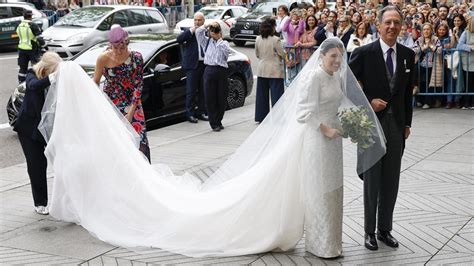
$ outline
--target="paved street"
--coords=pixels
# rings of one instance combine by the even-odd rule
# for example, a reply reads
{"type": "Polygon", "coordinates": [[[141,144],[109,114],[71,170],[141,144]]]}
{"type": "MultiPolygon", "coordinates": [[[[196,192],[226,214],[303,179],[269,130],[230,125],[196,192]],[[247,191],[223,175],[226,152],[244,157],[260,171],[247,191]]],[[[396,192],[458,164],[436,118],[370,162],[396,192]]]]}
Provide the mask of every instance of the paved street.
{"type": "MultiPolygon", "coordinates": [[[[283,253],[269,253],[227,258],[190,258],[156,249],[145,248],[127,249],[110,245],[100,241],[92,236],[80,226],[57,221],[51,217],[38,215],[33,212],[31,192],[24,164],[18,164],[0,169],[0,199],[2,203],[0,210],[0,264],[38,264],[127,265],[166,264],[249,264],[253,265],[364,264],[473,264],[474,244],[474,223],[473,219],[474,193],[474,128],[473,111],[436,109],[418,110],[414,114],[413,133],[408,142],[404,157],[400,191],[395,213],[394,234],[402,245],[397,249],[388,248],[381,243],[378,251],[369,251],[363,247],[363,218],[362,183],[356,176],[354,169],[354,154],[349,151],[349,143],[345,141],[345,174],[349,177],[344,187],[344,214],[343,257],[335,260],[322,260],[305,252],[304,239],[293,250],[283,253]]],[[[206,123],[192,124],[185,122],[149,132],[153,163],[169,164],[176,173],[188,171],[204,179],[226,159],[256,126],[253,120],[254,106],[252,97],[244,107],[226,112],[224,120],[225,130],[218,133],[212,132],[206,123]]],[[[51,189],[54,174],[50,173],[48,181],[51,189]]]]}

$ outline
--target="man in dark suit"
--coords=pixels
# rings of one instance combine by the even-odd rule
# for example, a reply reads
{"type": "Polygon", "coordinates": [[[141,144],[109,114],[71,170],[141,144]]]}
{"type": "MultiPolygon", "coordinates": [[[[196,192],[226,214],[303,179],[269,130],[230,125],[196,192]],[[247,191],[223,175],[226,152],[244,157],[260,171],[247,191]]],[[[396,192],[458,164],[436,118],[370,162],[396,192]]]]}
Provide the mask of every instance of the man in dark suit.
{"type": "MultiPolygon", "coordinates": [[[[201,47],[197,41],[195,36],[188,28],[177,37],[177,42],[183,44],[183,49],[182,66],[184,70],[186,70],[186,115],[188,121],[192,123],[197,123],[199,119],[206,121],[209,121],[206,112],[203,88],[204,58],[206,47],[201,47]]],[[[194,16],[194,25],[196,28],[202,26],[205,20],[204,16],[201,12],[197,12],[194,16]]]]}
{"type": "Polygon", "coordinates": [[[398,191],[402,156],[405,144],[405,140],[410,134],[410,128],[412,120],[412,95],[414,68],[414,51],[396,42],[403,20],[400,10],[394,6],[387,6],[380,11],[378,18],[379,23],[380,39],[372,43],[356,49],[352,54],[349,64],[354,74],[360,83],[364,92],[376,114],[382,126],[386,139],[386,153],[376,164],[363,174],[364,185],[365,247],[371,250],[378,249],[376,238],[391,247],[398,247],[398,242],[391,234],[394,209],[398,191]],[[377,236],[375,230],[377,224],[377,236]]]}

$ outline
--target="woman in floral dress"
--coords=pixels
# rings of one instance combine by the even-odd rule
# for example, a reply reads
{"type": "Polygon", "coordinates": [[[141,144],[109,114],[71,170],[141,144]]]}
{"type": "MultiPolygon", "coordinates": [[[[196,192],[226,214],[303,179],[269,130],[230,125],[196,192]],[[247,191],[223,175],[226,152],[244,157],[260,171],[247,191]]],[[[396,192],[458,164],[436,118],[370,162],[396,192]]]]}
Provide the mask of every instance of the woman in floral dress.
{"type": "Polygon", "coordinates": [[[130,51],[128,48],[129,41],[127,32],[118,25],[113,25],[109,34],[110,47],[97,58],[94,80],[98,85],[102,76],[106,78],[104,87],[104,91],[115,105],[131,124],[140,137],[140,150],[148,159],[151,163],[150,155],[150,151],[146,134],[145,118],[141,100],[141,94],[143,86],[143,59],[141,54],[135,51],[130,51]]]}

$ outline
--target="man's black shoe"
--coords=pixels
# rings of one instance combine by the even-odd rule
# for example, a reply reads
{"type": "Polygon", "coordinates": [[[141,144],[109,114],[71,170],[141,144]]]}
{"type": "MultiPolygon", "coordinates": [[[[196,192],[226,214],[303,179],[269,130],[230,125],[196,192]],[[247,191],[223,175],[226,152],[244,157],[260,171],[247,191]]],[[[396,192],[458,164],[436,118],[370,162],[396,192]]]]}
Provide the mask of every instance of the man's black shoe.
{"type": "Polygon", "coordinates": [[[198,115],[197,118],[197,119],[205,121],[209,121],[209,119],[208,115],[204,114],[200,114],[202,115],[198,115]]]}
{"type": "Polygon", "coordinates": [[[193,116],[188,116],[187,119],[190,123],[198,123],[198,119],[193,116]]]}
{"type": "Polygon", "coordinates": [[[216,132],[218,132],[222,129],[218,126],[214,127],[212,127],[212,130],[216,132]]]}
{"type": "Polygon", "coordinates": [[[374,233],[368,234],[366,232],[365,237],[365,247],[370,250],[377,250],[378,248],[377,239],[376,241],[375,235],[374,233]]]}
{"type": "Polygon", "coordinates": [[[399,244],[397,240],[391,235],[390,231],[381,231],[377,232],[377,239],[381,241],[387,245],[387,246],[395,248],[399,247],[399,244]]]}

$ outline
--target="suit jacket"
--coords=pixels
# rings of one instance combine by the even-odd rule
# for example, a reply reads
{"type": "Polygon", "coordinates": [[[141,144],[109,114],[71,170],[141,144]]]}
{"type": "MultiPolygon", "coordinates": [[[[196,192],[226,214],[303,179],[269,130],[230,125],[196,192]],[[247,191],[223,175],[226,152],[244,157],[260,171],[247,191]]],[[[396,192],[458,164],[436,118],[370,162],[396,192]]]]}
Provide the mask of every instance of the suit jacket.
{"type": "Polygon", "coordinates": [[[14,130],[20,134],[30,136],[32,139],[44,142],[43,138],[41,134],[37,128],[41,120],[41,112],[44,104],[45,98],[45,89],[50,86],[50,82],[49,77],[38,79],[32,69],[29,69],[27,73],[26,82],[26,90],[22,105],[18,114],[18,118],[14,126],[14,130]]]}
{"type": "Polygon", "coordinates": [[[396,57],[396,69],[394,74],[395,82],[394,90],[390,90],[389,80],[387,76],[386,64],[383,55],[380,40],[371,43],[354,50],[350,59],[349,65],[356,78],[361,84],[363,90],[369,102],[375,98],[380,98],[388,102],[387,108],[375,114],[382,120],[390,107],[396,120],[401,129],[411,126],[413,106],[412,101],[412,91],[414,84],[415,53],[412,50],[398,43],[396,47],[397,52],[396,57]]]}
{"type": "MultiPolygon", "coordinates": [[[[184,70],[193,70],[197,68],[198,64],[199,56],[198,52],[199,46],[195,35],[188,29],[181,33],[177,38],[178,43],[182,44],[183,49],[182,66],[184,70]]],[[[205,47],[202,47],[204,52],[205,47]]]]}
{"type": "MultiPolygon", "coordinates": [[[[327,39],[326,35],[326,31],[325,26],[327,25],[319,25],[317,29],[315,34],[314,37],[317,42],[317,45],[321,45],[322,42],[327,39]]],[[[333,34],[337,37],[336,35],[337,31],[337,26],[334,26],[333,34]]]]}
{"type": "Polygon", "coordinates": [[[258,35],[255,45],[255,49],[256,57],[260,60],[258,65],[257,72],[257,77],[272,78],[282,78],[284,77],[282,60],[284,56],[284,53],[281,42],[279,37],[275,36],[269,36],[265,39],[258,35]]]}
{"type": "Polygon", "coordinates": [[[350,27],[348,31],[343,35],[340,38],[343,43],[345,48],[347,48],[348,43],[351,36],[354,32],[356,30],[352,27],[350,27]]]}

